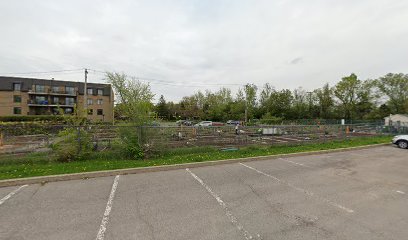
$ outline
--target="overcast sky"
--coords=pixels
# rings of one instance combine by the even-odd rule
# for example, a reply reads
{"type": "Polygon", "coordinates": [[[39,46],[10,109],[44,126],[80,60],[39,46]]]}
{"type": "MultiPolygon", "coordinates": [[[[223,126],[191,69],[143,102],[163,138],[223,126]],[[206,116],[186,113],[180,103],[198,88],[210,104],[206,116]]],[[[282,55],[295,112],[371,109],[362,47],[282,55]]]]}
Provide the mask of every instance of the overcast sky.
{"type": "MultiPolygon", "coordinates": [[[[390,72],[408,72],[408,0],[402,0],[236,0],[131,0],[127,1],[41,0],[0,0],[0,74],[79,69],[85,67],[102,71],[118,71],[143,78],[158,79],[151,81],[152,89],[158,98],[162,93],[168,100],[178,100],[199,90],[209,89],[216,90],[224,85],[236,91],[239,84],[254,83],[260,86],[267,82],[276,87],[293,89],[300,86],[308,90],[322,86],[326,82],[333,84],[343,76],[354,72],[362,79],[375,78],[390,72]]],[[[79,70],[65,73],[13,75],[83,81],[83,75],[79,70]]],[[[89,78],[91,82],[103,82],[103,73],[90,71],[89,78]]]]}

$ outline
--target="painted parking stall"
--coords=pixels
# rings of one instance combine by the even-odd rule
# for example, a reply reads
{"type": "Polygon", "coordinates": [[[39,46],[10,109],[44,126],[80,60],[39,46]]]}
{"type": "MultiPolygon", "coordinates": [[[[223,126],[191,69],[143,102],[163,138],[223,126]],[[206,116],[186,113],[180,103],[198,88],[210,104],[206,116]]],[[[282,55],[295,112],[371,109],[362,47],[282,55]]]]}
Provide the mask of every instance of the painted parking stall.
{"type": "Polygon", "coordinates": [[[404,239],[408,232],[405,226],[408,218],[406,176],[408,172],[405,152],[401,148],[379,147],[374,149],[358,150],[350,152],[303,156],[193,168],[88,179],[0,188],[0,239],[214,239],[404,239]]]}
{"type": "Polygon", "coordinates": [[[36,240],[53,239],[95,239],[98,231],[112,184],[113,177],[79,180],[41,184],[30,185],[22,189],[0,206],[0,239],[32,239],[36,240]]]}
{"type": "Polygon", "coordinates": [[[0,207],[3,204],[9,199],[19,192],[19,191],[28,186],[29,185],[24,185],[20,186],[15,189],[2,198],[0,200],[0,207]]]}

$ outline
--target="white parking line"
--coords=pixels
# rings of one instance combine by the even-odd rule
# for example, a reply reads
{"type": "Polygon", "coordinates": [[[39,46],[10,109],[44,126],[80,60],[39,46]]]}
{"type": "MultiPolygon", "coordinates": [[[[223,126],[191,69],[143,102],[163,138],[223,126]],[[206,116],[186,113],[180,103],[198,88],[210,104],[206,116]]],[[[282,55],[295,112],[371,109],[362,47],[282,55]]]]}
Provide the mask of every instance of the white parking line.
{"type": "Polygon", "coordinates": [[[405,192],[397,190],[396,192],[401,194],[405,194],[405,192]]]}
{"type": "Polygon", "coordinates": [[[15,190],[11,192],[0,200],[0,206],[7,200],[17,193],[23,188],[29,186],[27,185],[23,185],[21,186],[15,190]]]}
{"type": "Polygon", "coordinates": [[[332,206],[336,207],[345,211],[349,213],[353,213],[355,211],[351,209],[350,209],[325,198],[315,195],[314,193],[309,191],[295,186],[290,183],[275,177],[269,174],[263,172],[255,168],[254,168],[242,163],[240,163],[241,165],[246,167],[259,173],[263,175],[273,179],[280,183],[289,187],[300,192],[301,192],[310,197],[313,197],[332,206]]]}
{"type": "Polygon", "coordinates": [[[297,165],[304,167],[310,168],[314,168],[313,167],[300,163],[285,159],[281,158],[279,158],[280,160],[291,163],[297,165]]]}
{"type": "MultiPolygon", "coordinates": [[[[250,240],[248,239],[253,239],[253,236],[240,224],[235,216],[234,216],[225,203],[208,185],[204,183],[202,179],[201,179],[190,170],[191,169],[186,168],[186,171],[190,173],[194,179],[196,179],[207,191],[212,196],[216,199],[220,206],[224,208],[225,212],[226,215],[234,226],[244,235],[245,239],[250,240]]],[[[261,239],[259,234],[258,233],[256,238],[261,239]]]]}
{"type": "Polygon", "coordinates": [[[118,184],[119,178],[121,176],[117,175],[114,179],[114,180],[111,191],[106,207],[101,223],[100,228],[97,235],[96,240],[103,240],[104,238],[105,233],[107,224],[108,224],[110,212],[111,212],[113,201],[118,184]]]}

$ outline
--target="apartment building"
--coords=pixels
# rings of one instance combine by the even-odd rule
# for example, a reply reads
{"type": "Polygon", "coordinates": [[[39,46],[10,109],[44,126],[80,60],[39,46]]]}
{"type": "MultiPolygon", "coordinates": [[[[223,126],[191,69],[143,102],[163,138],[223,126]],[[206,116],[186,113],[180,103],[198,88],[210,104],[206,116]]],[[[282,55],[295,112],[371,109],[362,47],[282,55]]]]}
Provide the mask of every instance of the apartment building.
{"type": "Polygon", "coordinates": [[[84,101],[86,101],[88,118],[93,121],[102,121],[109,122],[113,121],[114,95],[110,84],[88,83],[86,91],[84,82],[78,82],[54,80],[13,77],[6,77],[0,76],[0,116],[21,115],[45,115],[68,114],[73,114],[77,108],[77,112],[84,112],[84,101]],[[83,99],[85,90],[87,94],[87,100],[83,99]]]}

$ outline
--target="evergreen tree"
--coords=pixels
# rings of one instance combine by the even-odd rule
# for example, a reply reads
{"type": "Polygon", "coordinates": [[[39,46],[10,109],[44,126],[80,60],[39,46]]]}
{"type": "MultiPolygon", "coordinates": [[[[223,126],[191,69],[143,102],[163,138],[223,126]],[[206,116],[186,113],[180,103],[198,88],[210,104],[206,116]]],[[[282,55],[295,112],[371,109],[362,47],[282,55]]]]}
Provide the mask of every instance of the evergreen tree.
{"type": "Polygon", "coordinates": [[[161,95],[159,101],[156,106],[156,111],[159,117],[163,119],[168,120],[170,117],[169,109],[163,95],[161,95]]]}

